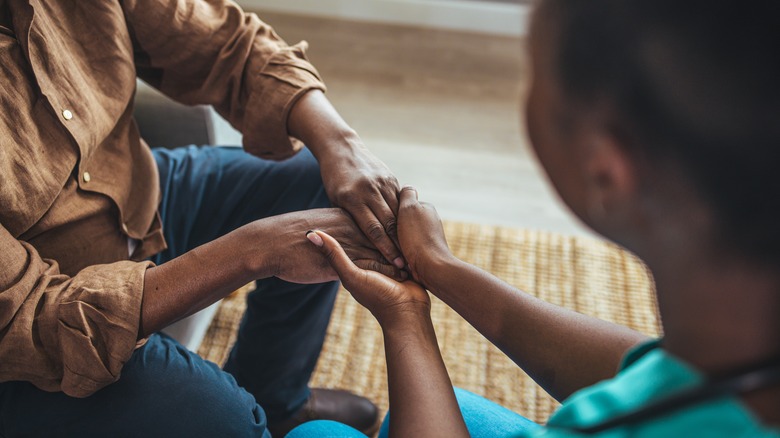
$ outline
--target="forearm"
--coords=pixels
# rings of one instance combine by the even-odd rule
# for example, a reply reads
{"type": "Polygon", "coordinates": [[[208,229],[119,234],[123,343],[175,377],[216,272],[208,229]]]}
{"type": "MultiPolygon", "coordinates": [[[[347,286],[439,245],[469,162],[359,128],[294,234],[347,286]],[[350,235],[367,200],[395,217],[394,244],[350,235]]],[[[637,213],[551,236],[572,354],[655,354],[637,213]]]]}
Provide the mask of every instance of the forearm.
{"type": "Polygon", "coordinates": [[[362,144],[356,132],[346,123],[333,106],[322,91],[316,89],[307,92],[297,101],[290,112],[288,120],[288,130],[291,135],[303,141],[320,163],[324,159],[337,159],[342,156],[348,156],[350,147],[362,147],[362,144]]]}
{"type": "Polygon", "coordinates": [[[246,283],[269,275],[270,265],[261,248],[251,242],[262,241],[262,225],[258,223],[251,223],[213,241],[196,248],[162,265],[148,269],[145,275],[139,338],[145,337],[180,319],[192,314],[217,301],[246,283]]]}
{"type": "Polygon", "coordinates": [[[422,436],[431,437],[441,436],[446,437],[469,436],[458,406],[453,389],[439,350],[429,313],[412,312],[399,315],[391,324],[383,324],[388,371],[390,410],[390,434],[394,437],[422,436]]]}
{"type": "Polygon", "coordinates": [[[427,269],[424,280],[427,287],[468,321],[488,339],[503,351],[550,394],[560,401],[575,391],[615,375],[621,359],[629,348],[647,339],[644,335],[624,327],[581,314],[546,302],[518,290],[485,271],[452,257],[437,261],[427,269]]]}

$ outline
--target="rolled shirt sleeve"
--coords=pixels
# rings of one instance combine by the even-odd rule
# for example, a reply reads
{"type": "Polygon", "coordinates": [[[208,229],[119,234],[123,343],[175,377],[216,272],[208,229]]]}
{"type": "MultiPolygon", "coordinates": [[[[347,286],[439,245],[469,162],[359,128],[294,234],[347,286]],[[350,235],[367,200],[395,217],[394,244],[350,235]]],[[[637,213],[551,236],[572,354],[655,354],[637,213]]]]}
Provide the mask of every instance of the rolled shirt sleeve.
{"type": "Polygon", "coordinates": [[[0,331],[0,381],[27,381],[46,391],[61,391],[73,397],[85,397],[118,379],[122,368],[133,352],[137,342],[145,271],[153,263],[125,261],[88,267],[71,277],[60,274],[56,262],[43,259],[31,245],[15,239],[4,227],[0,226],[0,331]]]}
{"type": "Polygon", "coordinates": [[[185,104],[210,104],[237,129],[242,132],[245,150],[261,158],[284,159],[297,152],[303,145],[288,135],[287,120],[291,108],[302,95],[313,89],[326,90],[319,74],[306,58],[306,41],[290,46],[254,14],[244,13],[237,4],[225,0],[124,0],[122,4],[133,43],[136,66],[139,76],[170,97],[185,104]]]}

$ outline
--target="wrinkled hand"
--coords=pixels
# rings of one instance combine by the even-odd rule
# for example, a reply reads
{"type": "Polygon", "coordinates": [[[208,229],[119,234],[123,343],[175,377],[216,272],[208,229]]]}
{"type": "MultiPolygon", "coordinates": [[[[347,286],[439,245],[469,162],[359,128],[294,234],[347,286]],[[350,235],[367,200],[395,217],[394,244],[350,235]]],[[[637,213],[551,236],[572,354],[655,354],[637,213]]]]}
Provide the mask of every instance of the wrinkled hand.
{"type": "Polygon", "coordinates": [[[394,321],[398,312],[412,312],[429,315],[431,302],[427,292],[418,284],[412,281],[399,282],[379,273],[363,269],[355,265],[337,240],[321,230],[315,230],[307,234],[307,238],[319,249],[339,276],[344,286],[358,302],[372,312],[379,323],[384,327],[385,323],[394,321]]]}
{"type": "Polygon", "coordinates": [[[418,202],[418,192],[412,187],[406,186],[401,190],[398,217],[398,236],[401,250],[407,262],[408,269],[415,281],[425,284],[426,273],[430,266],[437,261],[453,257],[446,240],[441,220],[432,204],[418,202]]]}
{"type": "Polygon", "coordinates": [[[288,132],[304,142],[318,160],[326,192],[333,205],[346,210],[386,259],[400,268],[404,268],[404,262],[394,239],[396,235],[396,218],[399,186],[396,179],[387,167],[365,147],[358,135],[342,118],[320,90],[310,90],[300,97],[291,110],[288,119],[288,132]]]}
{"type": "Polygon", "coordinates": [[[320,160],[321,171],[324,185],[329,198],[333,204],[346,210],[353,218],[363,232],[383,255],[398,268],[404,268],[404,261],[397,246],[396,214],[398,210],[399,183],[387,166],[361,144],[347,149],[343,153],[320,160]]]}
{"type": "Polygon", "coordinates": [[[268,235],[272,236],[270,241],[260,243],[271,247],[269,252],[274,255],[270,274],[284,280],[296,283],[319,283],[338,279],[337,274],[320,251],[312,246],[306,238],[307,231],[317,228],[328,232],[343,242],[345,253],[349,260],[362,269],[375,271],[400,280],[406,279],[408,275],[396,267],[388,263],[363,234],[347,213],[337,208],[300,211],[267,218],[258,221],[259,226],[267,227],[268,235]]]}

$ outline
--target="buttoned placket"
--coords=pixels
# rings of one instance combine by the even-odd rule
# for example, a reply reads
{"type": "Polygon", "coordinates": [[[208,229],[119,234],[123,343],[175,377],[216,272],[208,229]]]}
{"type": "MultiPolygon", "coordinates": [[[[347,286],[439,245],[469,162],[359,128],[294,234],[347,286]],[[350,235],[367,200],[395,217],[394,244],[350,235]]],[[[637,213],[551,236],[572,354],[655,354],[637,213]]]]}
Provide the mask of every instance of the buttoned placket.
{"type": "MultiPolygon", "coordinates": [[[[76,114],[73,109],[73,105],[70,105],[67,99],[61,97],[57,88],[51,89],[39,81],[40,91],[52,110],[61,117],[60,122],[68,133],[70,139],[83,155],[77,136],[74,132],[74,124],[79,122],[76,114]]],[[[27,2],[32,8],[33,13],[29,21],[25,21],[22,35],[24,35],[23,47],[25,47],[31,68],[37,77],[47,77],[45,69],[42,69],[35,60],[35,52],[38,48],[35,44],[31,44],[30,36],[33,31],[34,21],[34,12],[39,6],[37,1],[29,1],[27,2]]],[[[93,180],[91,173],[84,168],[83,159],[80,158],[76,166],[79,172],[78,183],[82,188],[93,180]]],[[[50,79],[49,84],[55,85],[50,79]]]]}
{"type": "MultiPolygon", "coordinates": [[[[67,122],[71,122],[75,118],[74,114],[71,110],[67,109],[62,109],[61,114],[62,118],[67,122]]],[[[91,183],[92,177],[89,171],[84,170],[82,169],[81,176],[81,180],[83,184],[91,183]]]]}
{"type": "MultiPolygon", "coordinates": [[[[84,186],[92,181],[92,176],[89,171],[85,170],[83,167],[83,163],[78,163],[81,167],[81,185],[84,186]]],[[[69,109],[63,109],[61,112],[62,119],[66,122],[73,122],[75,118],[75,114],[69,109]]],[[[122,232],[130,238],[130,232],[128,224],[125,221],[120,224],[122,232]]],[[[74,136],[70,131],[70,129],[67,129],[74,141],[76,141],[74,136]]],[[[66,124],[66,128],[68,128],[67,123],[66,124]]]]}

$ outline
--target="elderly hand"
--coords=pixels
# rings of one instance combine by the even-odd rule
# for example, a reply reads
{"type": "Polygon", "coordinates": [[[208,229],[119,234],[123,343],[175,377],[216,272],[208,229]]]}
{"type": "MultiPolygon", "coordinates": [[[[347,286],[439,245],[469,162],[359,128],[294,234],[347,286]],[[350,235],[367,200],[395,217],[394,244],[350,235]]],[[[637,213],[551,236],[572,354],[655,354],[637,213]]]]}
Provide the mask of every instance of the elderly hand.
{"type": "Polygon", "coordinates": [[[267,218],[257,222],[257,226],[267,227],[270,232],[263,234],[273,236],[271,240],[255,243],[268,247],[268,253],[275,255],[268,274],[293,283],[319,283],[338,279],[337,275],[323,255],[306,240],[307,231],[316,228],[327,231],[343,243],[345,253],[351,262],[363,269],[375,271],[402,281],[408,277],[407,273],[386,262],[384,258],[375,248],[372,242],[366,238],[348,214],[340,208],[329,208],[300,211],[267,218]]]}
{"type": "Polygon", "coordinates": [[[322,92],[314,90],[302,96],[292,109],[288,121],[289,132],[304,142],[318,160],[326,193],[333,204],[346,210],[387,261],[402,269],[405,264],[396,243],[396,215],[398,208],[399,184],[392,172],[364,146],[357,133],[348,126],[335,110],[322,92]]]}
{"type": "Polygon", "coordinates": [[[323,182],[327,193],[334,205],[342,208],[349,212],[364,233],[384,256],[397,267],[403,268],[405,264],[395,243],[396,235],[396,215],[398,208],[398,199],[399,185],[397,180],[386,166],[360,143],[334,156],[320,161],[323,182]]]}

